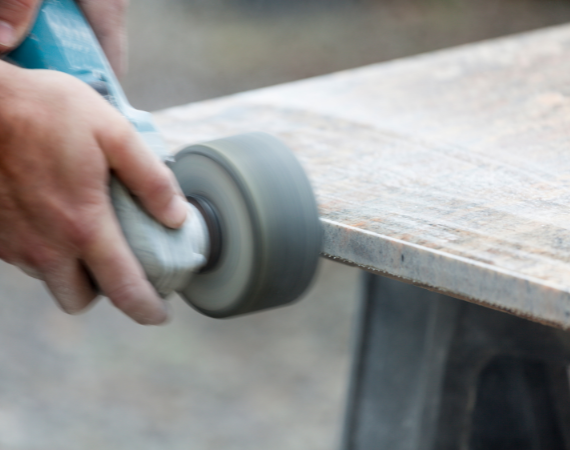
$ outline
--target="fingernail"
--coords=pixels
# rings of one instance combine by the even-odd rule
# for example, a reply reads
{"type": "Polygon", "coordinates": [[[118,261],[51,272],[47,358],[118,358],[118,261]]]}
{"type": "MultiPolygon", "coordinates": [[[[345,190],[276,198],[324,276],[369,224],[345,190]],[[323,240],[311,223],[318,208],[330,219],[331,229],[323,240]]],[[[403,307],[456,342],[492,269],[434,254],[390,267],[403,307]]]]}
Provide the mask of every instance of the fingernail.
{"type": "Polygon", "coordinates": [[[16,35],[13,26],[8,23],[4,21],[0,20],[0,46],[8,47],[12,47],[16,42],[16,35]]]}
{"type": "Polygon", "coordinates": [[[176,194],[172,199],[166,210],[164,220],[165,225],[171,228],[179,228],[183,224],[186,219],[188,212],[188,206],[186,200],[180,196],[176,194]]]}

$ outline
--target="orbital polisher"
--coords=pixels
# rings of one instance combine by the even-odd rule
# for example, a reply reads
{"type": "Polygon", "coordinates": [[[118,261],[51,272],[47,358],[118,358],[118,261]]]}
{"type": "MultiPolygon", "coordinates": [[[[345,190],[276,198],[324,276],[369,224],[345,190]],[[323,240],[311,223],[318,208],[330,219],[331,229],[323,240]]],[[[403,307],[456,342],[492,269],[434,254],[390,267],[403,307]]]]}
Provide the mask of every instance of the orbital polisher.
{"type": "Polygon", "coordinates": [[[310,284],[317,266],[321,243],[321,231],[315,198],[307,176],[289,148],[275,138],[263,133],[245,134],[189,146],[172,157],[168,152],[149,113],[137,110],[130,106],[92,30],[73,0],[44,0],[35,24],[26,40],[8,56],[8,60],[24,68],[58,70],[72,75],[90,85],[123,114],[132,124],[146,143],[173,171],[187,199],[191,213],[181,228],[177,230],[166,228],[150,217],[117,178],[111,177],[110,196],[122,229],[133,252],[142,265],[149,280],[162,297],[177,291],[192,307],[209,316],[222,318],[279,306],[297,299],[310,284]]]}

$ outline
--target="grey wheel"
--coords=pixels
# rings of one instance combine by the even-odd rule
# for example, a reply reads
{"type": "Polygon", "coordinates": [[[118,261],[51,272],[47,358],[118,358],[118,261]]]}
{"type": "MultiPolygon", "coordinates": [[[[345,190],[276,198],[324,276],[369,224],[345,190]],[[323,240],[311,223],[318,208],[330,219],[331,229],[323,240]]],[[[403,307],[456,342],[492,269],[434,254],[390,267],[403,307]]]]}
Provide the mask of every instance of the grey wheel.
{"type": "Polygon", "coordinates": [[[206,270],[195,275],[190,284],[179,292],[187,302],[204,314],[214,317],[226,317],[278,306],[294,301],[305,291],[314,276],[321,247],[321,231],[315,198],[309,182],[301,166],[289,148],[276,139],[261,132],[235,136],[188,147],[177,154],[171,167],[187,197],[199,199],[213,215],[218,229],[211,238],[215,247],[219,249],[206,270]]]}

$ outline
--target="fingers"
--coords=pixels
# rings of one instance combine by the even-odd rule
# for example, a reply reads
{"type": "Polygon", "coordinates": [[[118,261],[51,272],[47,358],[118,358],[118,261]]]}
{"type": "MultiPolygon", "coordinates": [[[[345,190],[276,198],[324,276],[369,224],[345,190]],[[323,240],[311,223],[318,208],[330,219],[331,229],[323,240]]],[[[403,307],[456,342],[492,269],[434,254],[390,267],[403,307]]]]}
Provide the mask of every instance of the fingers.
{"type": "Polygon", "coordinates": [[[0,0],[0,52],[5,52],[15,48],[18,43],[23,40],[27,32],[31,27],[41,0],[0,0]]]}
{"type": "Polygon", "coordinates": [[[102,290],[110,299],[115,306],[140,324],[156,325],[164,322],[167,318],[167,311],[165,305],[146,278],[142,268],[130,250],[109,205],[108,209],[99,219],[96,235],[92,241],[87,244],[82,254],[82,258],[102,290]]]}
{"type": "Polygon", "coordinates": [[[110,167],[133,194],[137,196],[149,213],[166,226],[172,228],[179,228],[185,220],[188,213],[187,203],[172,172],[149,150],[137,133],[129,127],[119,131],[119,135],[106,134],[102,139],[101,146],[107,156],[110,167]]]}
{"type": "Polygon", "coordinates": [[[53,295],[64,311],[70,314],[75,314],[81,312],[94,300],[97,295],[92,286],[87,274],[82,265],[77,259],[62,259],[40,274],[42,278],[53,295]]]}
{"type": "Polygon", "coordinates": [[[102,47],[111,65],[117,76],[123,75],[126,71],[126,42],[125,19],[128,0],[77,0],[79,5],[83,11],[102,47]]]}

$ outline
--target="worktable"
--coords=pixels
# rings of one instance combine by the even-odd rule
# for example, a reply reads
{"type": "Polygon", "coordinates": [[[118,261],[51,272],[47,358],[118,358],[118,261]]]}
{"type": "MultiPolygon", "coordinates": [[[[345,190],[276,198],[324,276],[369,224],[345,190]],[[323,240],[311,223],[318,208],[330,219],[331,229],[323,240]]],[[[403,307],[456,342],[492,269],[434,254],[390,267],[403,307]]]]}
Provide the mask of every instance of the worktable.
{"type": "Polygon", "coordinates": [[[316,191],[324,232],[323,256],[365,270],[362,313],[358,326],[351,386],[349,390],[343,450],[439,450],[570,449],[570,394],[568,374],[570,356],[570,282],[570,24],[375,65],[161,111],[155,117],[173,151],[187,144],[250,131],[263,131],[278,136],[294,150],[307,171],[316,191]]]}
{"type": "Polygon", "coordinates": [[[570,326],[570,26],[562,26],[501,39],[479,43],[165,110],[156,114],[156,120],[171,147],[251,131],[264,131],[278,136],[294,150],[308,172],[316,191],[325,232],[323,254],[327,257],[450,295],[564,328],[570,326]]]}

